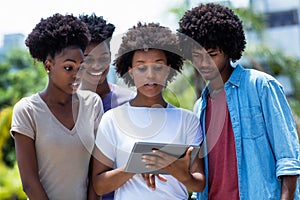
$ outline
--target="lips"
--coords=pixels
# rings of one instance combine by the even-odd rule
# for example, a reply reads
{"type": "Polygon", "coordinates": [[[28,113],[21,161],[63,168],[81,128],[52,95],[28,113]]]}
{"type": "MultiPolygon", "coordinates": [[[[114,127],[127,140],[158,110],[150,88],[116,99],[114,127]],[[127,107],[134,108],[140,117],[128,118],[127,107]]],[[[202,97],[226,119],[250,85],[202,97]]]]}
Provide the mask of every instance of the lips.
{"type": "Polygon", "coordinates": [[[75,83],[70,84],[75,87],[75,86],[79,86],[79,83],[77,82],[73,82],[75,83]]]}
{"type": "Polygon", "coordinates": [[[80,83],[81,82],[77,81],[70,84],[70,85],[73,90],[75,90],[79,87],[80,83]]]}
{"type": "Polygon", "coordinates": [[[213,72],[213,70],[207,69],[200,69],[199,72],[203,75],[204,75],[207,74],[205,75],[209,74],[213,72]]]}
{"type": "Polygon", "coordinates": [[[155,83],[148,83],[143,86],[145,86],[150,87],[154,87],[158,85],[155,83]]]}
{"type": "Polygon", "coordinates": [[[87,71],[87,73],[93,76],[101,76],[103,73],[103,71],[97,72],[87,71]]]}

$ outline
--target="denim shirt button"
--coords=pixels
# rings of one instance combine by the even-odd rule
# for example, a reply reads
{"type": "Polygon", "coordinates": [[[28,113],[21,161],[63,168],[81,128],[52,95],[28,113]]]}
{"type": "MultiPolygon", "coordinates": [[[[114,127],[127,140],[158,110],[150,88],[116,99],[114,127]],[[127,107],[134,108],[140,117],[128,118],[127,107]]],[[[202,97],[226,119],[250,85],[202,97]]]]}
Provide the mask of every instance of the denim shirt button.
{"type": "Polygon", "coordinates": [[[232,87],[233,88],[235,88],[234,84],[232,87]]]}

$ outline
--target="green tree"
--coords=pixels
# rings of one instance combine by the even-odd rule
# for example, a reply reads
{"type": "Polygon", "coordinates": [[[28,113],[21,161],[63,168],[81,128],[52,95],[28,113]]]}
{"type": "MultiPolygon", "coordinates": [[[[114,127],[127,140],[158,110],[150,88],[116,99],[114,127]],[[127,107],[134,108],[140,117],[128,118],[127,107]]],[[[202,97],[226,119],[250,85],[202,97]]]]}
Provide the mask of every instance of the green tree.
{"type": "MultiPolygon", "coordinates": [[[[34,61],[27,50],[20,48],[15,48],[10,51],[4,56],[4,61],[0,65],[1,78],[0,79],[0,93],[1,97],[0,102],[0,111],[10,111],[14,104],[23,97],[27,96],[40,90],[45,87],[46,81],[46,74],[41,63],[34,61]]],[[[14,152],[13,140],[9,135],[9,131],[5,129],[1,129],[1,137],[7,139],[0,146],[3,162],[8,166],[13,166],[15,161],[14,152]]],[[[9,128],[11,122],[4,117],[0,118],[0,124],[6,124],[9,128]]]]}
{"type": "Polygon", "coordinates": [[[46,74],[41,63],[40,62],[36,62],[30,57],[29,53],[25,49],[19,48],[14,48],[6,54],[4,58],[4,62],[0,63],[0,70],[1,74],[0,83],[0,93],[1,97],[0,104],[0,109],[7,106],[11,106],[15,104],[19,99],[23,97],[38,91],[45,87],[46,81],[46,74]]]}
{"type": "Polygon", "coordinates": [[[4,58],[0,63],[0,97],[1,95],[0,102],[0,197],[3,199],[26,199],[26,196],[22,190],[22,187],[15,158],[14,142],[9,132],[11,125],[12,110],[15,103],[23,97],[35,93],[45,87],[47,79],[42,63],[36,62],[32,59],[27,50],[20,48],[14,48],[5,54],[4,58]]]}

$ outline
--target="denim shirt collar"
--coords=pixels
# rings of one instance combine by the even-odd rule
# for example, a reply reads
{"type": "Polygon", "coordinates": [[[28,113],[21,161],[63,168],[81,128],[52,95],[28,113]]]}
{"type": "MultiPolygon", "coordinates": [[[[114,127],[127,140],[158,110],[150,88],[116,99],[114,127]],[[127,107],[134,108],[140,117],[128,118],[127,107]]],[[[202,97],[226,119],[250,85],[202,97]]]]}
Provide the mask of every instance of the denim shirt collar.
{"type": "Polygon", "coordinates": [[[240,85],[242,73],[245,69],[239,64],[237,64],[232,73],[229,79],[225,84],[225,85],[229,83],[237,87],[241,86],[240,85]]]}

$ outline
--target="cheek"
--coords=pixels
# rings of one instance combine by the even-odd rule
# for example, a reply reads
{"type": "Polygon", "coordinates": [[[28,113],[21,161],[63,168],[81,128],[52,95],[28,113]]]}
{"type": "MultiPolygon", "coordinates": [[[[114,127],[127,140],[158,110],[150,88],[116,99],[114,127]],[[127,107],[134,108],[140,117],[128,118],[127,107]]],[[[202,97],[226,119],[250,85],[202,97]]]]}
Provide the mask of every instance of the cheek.
{"type": "Polygon", "coordinates": [[[170,74],[166,72],[164,73],[163,73],[159,76],[157,77],[158,79],[159,80],[155,81],[161,85],[165,86],[169,75],[170,74]]]}
{"type": "Polygon", "coordinates": [[[145,77],[136,75],[137,74],[133,74],[132,76],[135,86],[138,88],[144,85],[146,80],[145,77]]]}
{"type": "Polygon", "coordinates": [[[201,66],[201,62],[200,59],[194,59],[194,57],[192,60],[192,64],[196,67],[200,67],[201,66]]]}

